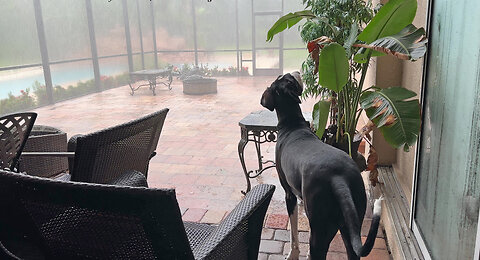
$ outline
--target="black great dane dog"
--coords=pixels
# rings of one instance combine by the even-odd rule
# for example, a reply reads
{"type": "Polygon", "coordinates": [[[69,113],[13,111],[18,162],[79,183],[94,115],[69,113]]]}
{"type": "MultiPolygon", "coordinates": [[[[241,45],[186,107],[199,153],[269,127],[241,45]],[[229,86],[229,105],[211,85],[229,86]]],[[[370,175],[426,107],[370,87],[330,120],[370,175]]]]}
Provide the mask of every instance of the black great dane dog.
{"type": "Polygon", "coordinates": [[[381,199],[376,200],[372,222],[366,242],[363,246],[360,235],[362,223],[366,209],[366,196],[364,184],[359,170],[356,164],[346,153],[323,142],[312,132],[300,109],[300,96],[303,90],[303,84],[298,71],[278,77],[264,92],[261,99],[261,104],[271,111],[275,110],[278,118],[278,140],[276,146],[276,166],[281,184],[286,194],[286,203],[291,225],[291,250],[287,259],[298,259],[299,254],[298,239],[298,216],[297,197],[303,200],[306,214],[308,218],[311,232],[310,239],[310,252],[309,259],[326,259],[329,246],[338,230],[340,230],[348,255],[348,259],[358,259],[369,254],[373,246],[379,225],[381,209],[381,199]]]}

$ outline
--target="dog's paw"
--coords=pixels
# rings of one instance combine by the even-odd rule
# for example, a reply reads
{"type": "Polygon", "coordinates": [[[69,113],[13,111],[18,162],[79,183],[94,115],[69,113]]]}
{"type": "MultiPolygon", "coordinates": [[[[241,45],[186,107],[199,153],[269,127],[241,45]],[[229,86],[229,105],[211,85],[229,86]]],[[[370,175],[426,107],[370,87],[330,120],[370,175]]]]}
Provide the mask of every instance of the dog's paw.
{"type": "Polygon", "coordinates": [[[300,252],[298,248],[294,249],[291,249],[290,252],[287,257],[286,260],[298,260],[299,258],[299,256],[300,252]]]}

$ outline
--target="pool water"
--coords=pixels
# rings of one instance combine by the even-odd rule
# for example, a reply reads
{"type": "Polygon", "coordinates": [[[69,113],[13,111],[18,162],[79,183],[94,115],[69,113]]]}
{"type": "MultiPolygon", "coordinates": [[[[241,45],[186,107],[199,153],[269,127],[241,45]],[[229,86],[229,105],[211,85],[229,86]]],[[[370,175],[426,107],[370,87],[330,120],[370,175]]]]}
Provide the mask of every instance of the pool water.
{"type": "MultiPolygon", "coordinates": [[[[14,71],[0,75],[0,99],[7,98],[9,93],[11,93],[15,96],[19,96],[22,90],[30,89],[31,94],[33,91],[33,85],[35,81],[39,81],[41,85],[45,85],[45,81],[43,73],[42,67],[38,67],[34,68],[24,69],[14,71]]],[[[51,68],[52,82],[54,86],[58,85],[63,86],[74,85],[79,81],[86,81],[94,78],[93,68],[91,62],[87,61],[88,62],[77,62],[73,64],[68,64],[52,65],[51,68]]],[[[100,67],[100,74],[108,76],[117,75],[128,71],[128,65],[120,63],[107,63],[100,67]]]]}

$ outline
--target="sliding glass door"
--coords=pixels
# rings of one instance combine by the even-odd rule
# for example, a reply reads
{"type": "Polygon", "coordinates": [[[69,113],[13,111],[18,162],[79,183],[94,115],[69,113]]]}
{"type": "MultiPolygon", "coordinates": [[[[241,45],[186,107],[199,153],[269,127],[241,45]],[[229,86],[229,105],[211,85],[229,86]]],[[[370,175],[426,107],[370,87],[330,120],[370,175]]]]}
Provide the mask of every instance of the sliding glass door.
{"type": "Polygon", "coordinates": [[[474,259],[479,209],[480,177],[480,33],[480,1],[465,1],[435,0],[431,9],[430,20],[429,52],[425,77],[425,88],[423,106],[423,123],[419,151],[417,170],[417,182],[414,211],[414,230],[423,240],[424,244],[432,259],[474,259]]]}

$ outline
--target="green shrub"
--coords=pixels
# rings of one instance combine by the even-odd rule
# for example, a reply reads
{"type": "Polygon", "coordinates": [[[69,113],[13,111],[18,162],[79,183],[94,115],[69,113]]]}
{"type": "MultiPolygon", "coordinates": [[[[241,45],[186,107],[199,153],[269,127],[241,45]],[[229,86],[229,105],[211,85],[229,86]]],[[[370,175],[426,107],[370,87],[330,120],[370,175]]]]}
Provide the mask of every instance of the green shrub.
{"type": "Polygon", "coordinates": [[[30,95],[30,90],[28,87],[25,91],[21,89],[21,95],[19,96],[14,96],[11,92],[8,94],[8,98],[0,100],[0,114],[7,114],[19,111],[22,111],[27,110],[32,108],[36,106],[34,98],[30,95]]]}
{"type": "MultiPolygon", "coordinates": [[[[21,96],[15,96],[11,93],[8,94],[8,98],[4,99],[0,99],[0,114],[5,114],[32,109],[36,107],[44,106],[49,104],[46,88],[46,86],[37,81],[32,84],[33,94],[30,94],[30,90],[28,87],[25,91],[21,90],[21,96]]],[[[54,102],[61,101],[85,95],[91,93],[98,91],[95,86],[95,79],[84,81],[79,81],[76,86],[70,85],[67,88],[57,85],[53,87],[53,96],[54,102]]],[[[102,89],[104,90],[126,85],[129,81],[129,73],[125,73],[115,76],[102,76],[100,77],[102,89]]]]}
{"type": "Polygon", "coordinates": [[[218,66],[212,67],[214,68],[209,68],[208,64],[204,65],[203,64],[198,67],[194,65],[187,64],[183,64],[180,70],[176,67],[174,67],[174,71],[180,75],[180,79],[186,78],[191,75],[199,75],[207,77],[218,76],[249,76],[248,67],[242,67],[240,73],[239,71],[237,75],[237,68],[233,66],[229,66],[228,68],[224,68],[220,70],[218,66]]]}

